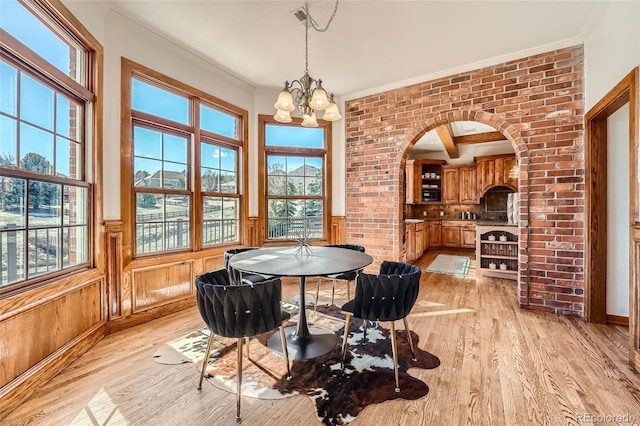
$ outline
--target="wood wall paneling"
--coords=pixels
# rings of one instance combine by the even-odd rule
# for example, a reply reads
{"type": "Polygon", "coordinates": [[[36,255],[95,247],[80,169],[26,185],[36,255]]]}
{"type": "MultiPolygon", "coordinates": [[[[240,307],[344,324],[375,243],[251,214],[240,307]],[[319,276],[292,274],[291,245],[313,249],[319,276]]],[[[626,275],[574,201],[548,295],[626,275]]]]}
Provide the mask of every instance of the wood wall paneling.
{"type": "Polygon", "coordinates": [[[132,276],[133,314],[140,311],[180,299],[194,295],[192,281],[193,262],[188,261],[165,265],[156,266],[134,270],[132,276]]]}
{"type": "MultiPolygon", "coordinates": [[[[346,238],[346,217],[342,216],[331,216],[331,222],[330,239],[329,237],[330,244],[342,244],[347,243],[346,238]]],[[[365,247],[366,250],[366,244],[365,247]]]]}

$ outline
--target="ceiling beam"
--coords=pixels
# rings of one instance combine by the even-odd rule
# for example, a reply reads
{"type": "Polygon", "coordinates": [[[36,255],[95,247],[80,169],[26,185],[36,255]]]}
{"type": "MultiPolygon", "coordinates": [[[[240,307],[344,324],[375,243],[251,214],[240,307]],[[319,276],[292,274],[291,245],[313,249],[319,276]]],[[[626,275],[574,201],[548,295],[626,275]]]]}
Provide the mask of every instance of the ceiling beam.
{"type": "Polygon", "coordinates": [[[436,131],[440,139],[450,158],[459,158],[459,153],[458,149],[455,145],[451,130],[448,125],[441,125],[436,128],[436,131]]]}
{"type": "Polygon", "coordinates": [[[503,134],[497,131],[492,132],[480,133],[475,134],[460,136],[453,137],[453,141],[455,145],[462,144],[473,144],[489,142],[507,140],[503,134]]]}

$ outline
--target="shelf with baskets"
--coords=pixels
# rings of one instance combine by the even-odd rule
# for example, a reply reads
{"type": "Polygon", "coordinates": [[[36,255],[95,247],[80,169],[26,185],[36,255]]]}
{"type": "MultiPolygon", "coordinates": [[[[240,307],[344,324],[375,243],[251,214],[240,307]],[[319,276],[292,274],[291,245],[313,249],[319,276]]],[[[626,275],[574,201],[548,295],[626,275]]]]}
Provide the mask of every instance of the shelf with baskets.
{"type": "Polygon", "coordinates": [[[515,226],[499,225],[495,226],[485,225],[478,225],[476,229],[477,235],[476,241],[477,277],[487,276],[517,280],[518,268],[518,228],[515,226]]]}

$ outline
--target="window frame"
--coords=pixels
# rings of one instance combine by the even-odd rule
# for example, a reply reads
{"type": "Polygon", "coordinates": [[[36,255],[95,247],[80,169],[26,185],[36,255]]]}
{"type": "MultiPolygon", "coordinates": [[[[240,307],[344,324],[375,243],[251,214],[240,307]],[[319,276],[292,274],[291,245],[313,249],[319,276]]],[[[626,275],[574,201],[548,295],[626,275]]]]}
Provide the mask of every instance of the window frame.
{"type": "MultiPolygon", "coordinates": [[[[123,220],[123,259],[126,264],[136,259],[141,259],[214,249],[231,245],[244,244],[248,219],[247,194],[247,180],[244,176],[247,157],[248,114],[245,110],[202,91],[123,57],[121,61],[122,95],[121,155],[123,163],[121,179],[121,212],[123,220]],[[179,131],[189,134],[187,188],[190,195],[190,224],[189,247],[144,253],[136,253],[135,246],[136,219],[135,214],[136,207],[135,196],[137,192],[133,186],[134,165],[133,160],[133,129],[136,123],[148,128],[175,133],[179,131]],[[236,150],[237,194],[222,194],[222,196],[239,198],[237,241],[215,245],[205,245],[203,241],[203,197],[210,196],[211,192],[202,191],[200,171],[201,165],[200,141],[236,150]],[[140,111],[132,110],[132,82],[134,78],[187,98],[189,102],[189,124],[187,125],[140,111]],[[201,129],[199,125],[199,112],[201,104],[205,105],[236,117],[236,132],[238,139],[229,138],[223,135],[201,129]]],[[[172,191],[162,189],[154,192],[168,193],[172,191]]]]}
{"type": "MultiPolygon", "coordinates": [[[[28,253],[24,256],[25,280],[0,287],[0,298],[8,297],[37,288],[49,283],[104,264],[104,255],[96,251],[97,243],[99,239],[99,227],[95,225],[101,218],[102,189],[100,184],[102,176],[102,166],[96,160],[101,157],[102,147],[102,91],[103,49],[99,42],[84,28],[62,4],[37,1],[20,0],[20,3],[49,28],[65,43],[81,51],[83,60],[78,65],[82,74],[81,84],[72,77],[64,73],[4,30],[0,28],[0,57],[11,66],[52,90],[80,104],[82,111],[79,162],[82,172],[79,178],[57,176],[55,168],[51,174],[43,174],[17,168],[1,168],[0,173],[6,177],[38,181],[57,185],[83,188],[87,190],[86,213],[86,260],[68,267],[64,266],[62,253],[58,261],[59,269],[27,278],[27,272],[29,268],[28,253]]],[[[42,226],[30,227],[28,223],[28,210],[25,211],[25,239],[31,230],[44,229],[60,229],[60,244],[64,243],[64,229],[73,227],[64,223],[64,214],[59,223],[54,226],[42,226]]],[[[56,152],[54,143],[52,167],[55,167],[56,152]]],[[[61,194],[61,209],[64,205],[64,193],[61,194]]],[[[20,119],[21,115],[18,110],[15,117],[20,119]]],[[[54,139],[58,133],[52,132],[54,139]]],[[[16,158],[18,166],[21,158],[16,158]]]]}
{"type": "MultiPolygon", "coordinates": [[[[261,240],[264,245],[275,245],[279,243],[290,243],[296,239],[268,239],[268,202],[271,197],[267,195],[267,156],[274,155],[309,157],[316,157],[323,156],[323,174],[322,185],[323,215],[322,219],[323,227],[323,238],[313,240],[313,242],[326,243],[332,240],[330,224],[332,215],[331,209],[332,199],[332,123],[322,120],[318,120],[318,126],[324,129],[324,148],[309,148],[278,146],[267,146],[266,141],[266,126],[271,125],[297,127],[301,127],[302,119],[293,117],[291,123],[279,123],[272,116],[260,114],[259,121],[258,149],[259,153],[259,214],[262,231],[262,236],[261,240]]],[[[278,199],[318,199],[318,197],[290,196],[277,196],[278,199]]]]}

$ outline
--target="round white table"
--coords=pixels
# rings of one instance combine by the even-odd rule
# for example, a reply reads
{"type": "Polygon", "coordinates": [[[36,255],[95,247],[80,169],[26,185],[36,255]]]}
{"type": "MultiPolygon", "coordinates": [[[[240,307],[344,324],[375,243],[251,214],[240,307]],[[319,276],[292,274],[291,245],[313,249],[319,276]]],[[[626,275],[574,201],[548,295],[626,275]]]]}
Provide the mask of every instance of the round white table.
{"type": "MultiPolygon", "coordinates": [[[[360,270],[373,262],[371,255],[354,250],[334,247],[310,246],[310,253],[293,246],[255,249],[236,254],[229,259],[229,266],[242,272],[289,277],[298,277],[299,281],[300,303],[298,325],[284,328],[290,359],[309,359],[321,356],[331,351],[337,343],[337,337],[335,332],[318,327],[308,325],[305,310],[305,285],[306,277],[331,275],[360,270]]],[[[275,332],[268,342],[269,349],[283,356],[280,334],[275,332]]]]}

